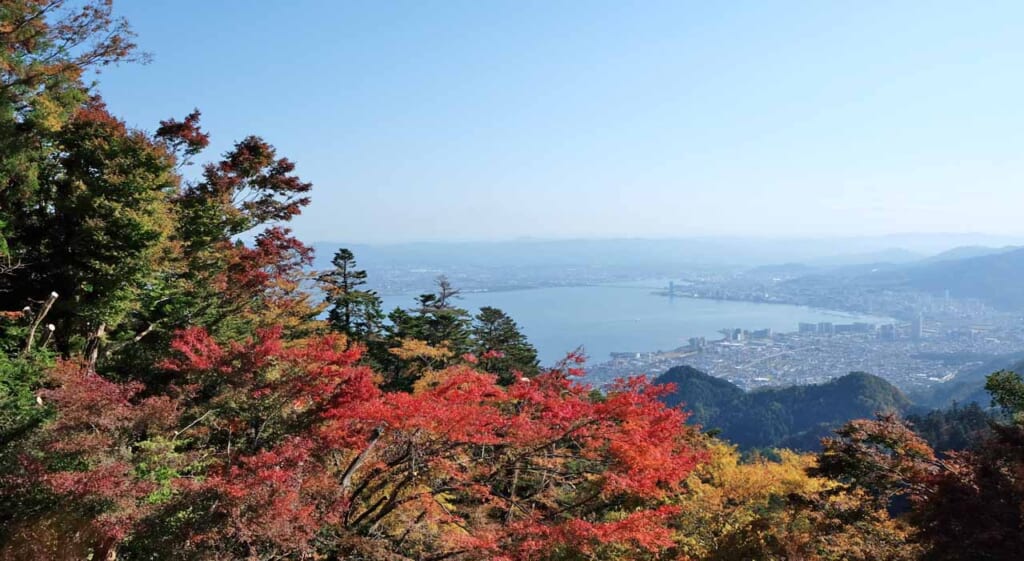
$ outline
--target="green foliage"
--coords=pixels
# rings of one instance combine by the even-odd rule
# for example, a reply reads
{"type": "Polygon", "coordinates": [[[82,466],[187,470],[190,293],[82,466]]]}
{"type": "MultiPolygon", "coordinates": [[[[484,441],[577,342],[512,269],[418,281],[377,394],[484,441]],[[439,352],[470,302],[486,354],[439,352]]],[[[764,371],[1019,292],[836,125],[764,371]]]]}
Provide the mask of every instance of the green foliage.
{"type": "Polygon", "coordinates": [[[910,403],[899,390],[881,378],[863,373],[852,373],[823,384],[760,390],[747,393],[731,383],[710,376],[690,367],[672,368],[656,380],[660,383],[674,383],[677,390],[663,398],[670,405],[683,404],[695,412],[693,421],[709,429],[718,429],[722,437],[746,449],[783,447],[804,450],[816,450],[821,437],[848,420],[871,416],[880,411],[905,411],[910,403]]]}
{"type": "MultiPolygon", "coordinates": [[[[72,334],[86,335],[102,323],[113,330],[137,307],[141,291],[155,279],[160,261],[168,250],[165,244],[172,226],[169,199],[174,190],[173,160],[143,134],[129,130],[94,101],[80,110],[58,135],[62,155],[58,168],[42,175],[39,195],[35,203],[51,210],[45,213],[37,212],[31,222],[24,223],[17,239],[20,255],[35,265],[34,281],[63,295],[52,313],[65,341],[72,334]]],[[[28,298],[31,294],[21,286],[17,292],[28,298]]]]}
{"type": "Polygon", "coordinates": [[[359,288],[366,284],[367,272],[358,268],[354,255],[350,250],[343,248],[337,251],[332,260],[333,269],[320,275],[318,281],[326,294],[325,301],[329,305],[328,322],[333,330],[344,334],[354,341],[368,342],[380,335],[384,316],[381,306],[381,301],[376,292],[359,288]]]}
{"type": "Polygon", "coordinates": [[[399,314],[392,316],[392,338],[400,340],[405,339],[414,339],[423,341],[432,346],[445,346],[455,355],[461,355],[470,351],[470,315],[468,311],[455,305],[455,300],[459,297],[460,291],[452,286],[446,277],[442,276],[437,279],[437,292],[422,294],[417,299],[417,306],[412,310],[412,314],[399,314]]]}
{"type": "Polygon", "coordinates": [[[658,383],[672,384],[676,390],[663,399],[671,405],[681,405],[693,412],[691,422],[701,425],[707,429],[720,429],[719,420],[731,410],[740,406],[746,398],[745,392],[737,386],[725,380],[708,375],[690,366],[685,365],[672,368],[657,378],[658,383]]]}
{"type": "Polygon", "coordinates": [[[950,408],[933,410],[923,414],[909,415],[907,419],[914,431],[927,441],[935,450],[941,452],[965,450],[979,443],[988,436],[992,416],[976,402],[972,402],[965,406],[955,403],[950,408]]]}
{"type": "Polygon", "coordinates": [[[0,353],[0,449],[5,449],[11,443],[27,434],[45,420],[49,411],[37,396],[47,369],[52,365],[52,360],[44,353],[34,353],[28,357],[10,357],[0,353]]]}
{"type": "Polygon", "coordinates": [[[985,388],[991,394],[993,404],[999,406],[1018,424],[1024,425],[1024,381],[1017,373],[1003,370],[992,374],[987,378],[985,388]]]}
{"type": "Polygon", "coordinates": [[[537,375],[540,371],[536,349],[529,342],[514,320],[501,310],[493,307],[482,307],[474,317],[465,309],[453,305],[459,293],[443,275],[438,280],[438,292],[420,295],[417,300],[418,306],[408,310],[396,309],[390,313],[381,338],[387,343],[383,348],[370,342],[370,355],[376,359],[374,363],[382,367],[396,383],[392,388],[408,390],[426,371],[437,370],[458,362],[473,363],[498,376],[500,384],[510,385],[522,379],[537,375]]]}
{"type": "Polygon", "coordinates": [[[501,310],[493,307],[483,307],[475,317],[471,330],[473,342],[473,352],[480,360],[482,367],[487,371],[498,375],[500,383],[511,384],[523,376],[530,377],[535,376],[539,371],[539,363],[536,350],[521,331],[515,321],[501,310]]]}

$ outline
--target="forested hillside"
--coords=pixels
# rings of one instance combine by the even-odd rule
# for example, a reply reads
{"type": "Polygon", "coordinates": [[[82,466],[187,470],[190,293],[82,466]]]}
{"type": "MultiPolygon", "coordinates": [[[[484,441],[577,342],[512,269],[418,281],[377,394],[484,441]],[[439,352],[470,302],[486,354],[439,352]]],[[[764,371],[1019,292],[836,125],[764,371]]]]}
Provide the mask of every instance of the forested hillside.
{"type": "Polygon", "coordinates": [[[977,403],[985,407],[990,405],[991,399],[986,390],[985,385],[987,376],[993,372],[1004,369],[1019,372],[1024,372],[1024,357],[1020,352],[994,358],[977,367],[962,373],[952,380],[915,393],[911,398],[914,403],[921,408],[946,408],[956,403],[963,404],[977,403]]]}
{"type": "Polygon", "coordinates": [[[911,403],[899,390],[881,378],[866,373],[852,373],[820,385],[795,386],[747,392],[726,381],[712,377],[691,367],[682,366],[671,369],[656,379],[657,383],[674,385],[676,389],[662,399],[671,406],[682,404],[693,413],[691,421],[711,430],[719,431],[722,437],[744,448],[791,448],[801,450],[817,450],[820,446],[820,439],[851,419],[870,417],[880,412],[905,412],[911,403]]]}

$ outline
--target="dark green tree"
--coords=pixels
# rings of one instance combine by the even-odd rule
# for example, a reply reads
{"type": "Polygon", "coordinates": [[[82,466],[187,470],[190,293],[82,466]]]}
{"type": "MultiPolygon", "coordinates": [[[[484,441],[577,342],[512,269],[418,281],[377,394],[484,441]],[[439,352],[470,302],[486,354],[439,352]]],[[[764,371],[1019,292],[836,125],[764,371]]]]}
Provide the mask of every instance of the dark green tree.
{"type": "Polygon", "coordinates": [[[973,401],[965,406],[955,402],[948,409],[934,410],[921,414],[908,416],[907,420],[917,434],[924,438],[937,452],[944,453],[950,451],[965,450],[980,443],[991,434],[990,425],[993,419],[989,412],[973,401]]]}
{"type": "Polygon", "coordinates": [[[139,135],[108,115],[81,78],[85,72],[122,61],[144,58],[133,53],[132,34],[125,20],[114,18],[110,1],[95,0],[71,3],[61,0],[11,0],[0,6],[0,310],[17,310],[55,290],[62,294],[53,316],[63,348],[71,339],[121,319],[134,298],[125,289],[144,270],[162,236],[155,211],[166,187],[165,157],[139,135]],[[68,307],[76,301],[83,305],[72,315],[68,307]]]}
{"type": "Polygon", "coordinates": [[[405,339],[417,339],[435,347],[444,346],[458,356],[472,351],[470,324],[470,315],[467,310],[455,306],[454,302],[459,296],[460,290],[454,287],[446,277],[442,275],[436,281],[437,291],[420,295],[416,300],[417,305],[409,312],[397,310],[388,315],[392,324],[390,338],[396,342],[405,339]]]}
{"type": "Polygon", "coordinates": [[[90,0],[70,4],[64,0],[11,0],[3,2],[0,8],[0,156],[0,218],[0,239],[6,238],[7,228],[14,228],[21,217],[15,212],[27,202],[35,200],[42,170],[50,164],[52,156],[59,151],[52,138],[90,96],[81,78],[85,72],[122,61],[146,58],[134,52],[133,35],[125,20],[114,18],[110,1],[90,0]]]}
{"type": "Polygon", "coordinates": [[[521,331],[515,321],[501,310],[493,307],[483,307],[475,317],[471,332],[475,354],[480,360],[481,365],[484,370],[497,375],[503,384],[513,383],[522,376],[532,377],[539,372],[539,363],[536,350],[521,331]]]}
{"type": "Polygon", "coordinates": [[[993,404],[999,406],[1016,424],[1024,426],[1024,380],[1016,373],[1010,371],[1002,370],[987,377],[985,387],[992,397],[993,404]]]}
{"type": "Polygon", "coordinates": [[[383,331],[385,345],[369,346],[370,360],[389,378],[388,389],[405,391],[411,389],[418,376],[416,368],[397,353],[397,349],[415,340],[443,353],[446,358],[435,358],[432,368],[441,368],[458,360],[465,354],[473,351],[472,347],[469,312],[453,304],[459,293],[445,276],[437,278],[437,291],[420,295],[415,299],[416,305],[408,309],[396,308],[388,314],[388,322],[383,331]]]}
{"type": "Polygon", "coordinates": [[[66,353],[77,340],[97,345],[106,332],[118,329],[132,311],[138,310],[144,289],[155,281],[170,250],[168,242],[173,225],[169,199],[175,187],[172,158],[144,134],[131,130],[109,114],[102,103],[95,99],[77,112],[58,134],[60,157],[40,175],[38,194],[30,212],[35,216],[15,234],[20,254],[29,264],[25,274],[17,277],[19,284],[11,295],[28,301],[43,287],[62,295],[51,312],[59,348],[66,353]]]}
{"type": "Polygon", "coordinates": [[[367,272],[358,268],[354,255],[347,247],[337,250],[332,260],[334,268],[320,275],[319,280],[326,294],[325,301],[329,306],[328,322],[333,330],[346,334],[350,340],[365,342],[379,335],[384,316],[382,310],[381,300],[375,291],[362,288],[367,282],[367,272]]]}

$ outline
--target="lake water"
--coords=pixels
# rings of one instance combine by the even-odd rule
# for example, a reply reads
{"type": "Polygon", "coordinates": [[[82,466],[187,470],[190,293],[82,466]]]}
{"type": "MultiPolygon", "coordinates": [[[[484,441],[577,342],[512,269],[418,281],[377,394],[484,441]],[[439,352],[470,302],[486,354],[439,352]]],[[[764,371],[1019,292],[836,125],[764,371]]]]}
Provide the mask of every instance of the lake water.
{"type": "MultiPolygon", "coordinates": [[[[513,317],[537,349],[543,364],[552,364],[582,344],[593,363],[604,362],[614,352],[670,350],[686,344],[690,337],[702,336],[712,339],[722,338],[718,330],[725,328],[761,329],[770,328],[777,332],[796,331],[798,322],[820,322],[849,323],[857,321],[880,323],[891,321],[884,318],[824,310],[792,305],[676,298],[652,294],[656,290],[663,290],[666,284],[650,281],[611,286],[562,287],[496,292],[465,293],[456,304],[475,313],[482,306],[495,306],[513,317]]],[[[382,296],[387,312],[397,306],[405,308],[414,306],[414,294],[382,296]]]]}

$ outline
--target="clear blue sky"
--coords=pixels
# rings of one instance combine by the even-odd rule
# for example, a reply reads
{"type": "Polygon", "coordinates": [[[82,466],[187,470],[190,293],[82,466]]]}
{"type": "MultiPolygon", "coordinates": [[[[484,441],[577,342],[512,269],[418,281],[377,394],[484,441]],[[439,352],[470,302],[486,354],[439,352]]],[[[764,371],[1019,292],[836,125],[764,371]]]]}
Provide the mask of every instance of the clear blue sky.
{"type": "Polygon", "coordinates": [[[249,133],[261,135],[298,163],[301,176],[315,183],[314,204],[293,226],[302,239],[359,242],[575,237],[675,237],[697,235],[852,235],[900,232],[980,232],[1024,235],[1024,2],[825,2],[369,1],[120,1],[115,9],[134,23],[141,47],[155,56],[150,66],[124,66],[103,73],[101,89],[112,109],[137,127],[153,130],[158,120],[200,108],[214,140],[212,157],[249,133]]]}

